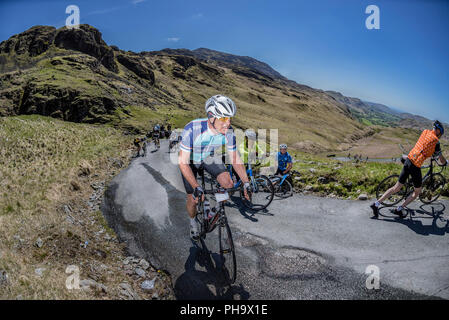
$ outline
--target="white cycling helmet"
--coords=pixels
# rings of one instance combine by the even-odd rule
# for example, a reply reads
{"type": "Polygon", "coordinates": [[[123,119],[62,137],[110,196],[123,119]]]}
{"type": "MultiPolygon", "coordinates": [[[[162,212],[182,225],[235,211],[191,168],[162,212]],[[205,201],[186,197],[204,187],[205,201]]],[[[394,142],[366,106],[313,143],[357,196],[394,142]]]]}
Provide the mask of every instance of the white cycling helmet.
{"type": "Polygon", "coordinates": [[[256,134],[253,130],[249,129],[248,128],[245,132],[245,136],[248,137],[249,140],[255,140],[257,139],[257,135],[256,134]]]}
{"type": "Polygon", "coordinates": [[[287,145],[286,144],[282,144],[278,147],[280,147],[280,149],[287,149],[287,145]]]}
{"type": "Polygon", "coordinates": [[[236,112],[236,106],[234,102],[229,98],[225,96],[221,95],[215,95],[210,98],[206,101],[205,108],[206,114],[207,112],[208,117],[222,118],[223,117],[231,117],[235,116],[236,112]]]}

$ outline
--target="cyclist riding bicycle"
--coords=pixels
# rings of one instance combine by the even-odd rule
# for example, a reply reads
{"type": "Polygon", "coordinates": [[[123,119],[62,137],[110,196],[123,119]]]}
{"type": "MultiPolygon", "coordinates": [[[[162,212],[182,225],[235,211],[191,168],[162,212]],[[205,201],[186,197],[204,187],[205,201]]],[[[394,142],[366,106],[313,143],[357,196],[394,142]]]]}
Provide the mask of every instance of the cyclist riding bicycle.
{"type": "Polygon", "coordinates": [[[229,174],[226,170],[224,163],[217,157],[212,158],[215,150],[222,148],[224,144],[233,166],[239,175],[244,183],[244,191],[245,197],[249,200],[247,189],[249,188],[249,180],[246,174],[245,168],[236,150],[236,139],[231,126],[231,118],[235,116],[236,112],[236,106],[230,98],[222,95],[214,95],[206,101],[205,108],[207,118],[193,120],[186,125],[183,130],[178,161],[184,185],[187,195],[186,207],[190,218],[190,234],[192,239],[196,241],[199,240],[199,225],[195,218],[196,214],[196,206],[199,197],[204,197],[204,192],[196,179],[199,170],[204,169],[224,188],[232,188],[233,184],[229,174]]]}
{"type": "Polygon", "coordinates": [[[437,119],[433,125],[433,130],[424,130],[422,133],[415,146],[409,153],[405,162],[397,183],[391,188],[386,191],[384,195],[370,206],[373,211],[374,216],[378,218],[380,203],[387,199],[392,195],[400,191],[402,187],[406,182],[408,177],[411,175],[414,187],[414,192],[400,205],[392,212],[402,218],[402,210],[407,208],[407,205],[414,201],[418,197],[422,190],[422,178],[421,167],[424,161],[433,155],[434,157],[438,157],[440,162],[446,165],[449,163],[442,154],[439,140],[444,133],[444,127],[437,119]]]}
{"type": "Polygon", "coordinates": [[[160,134],[160,128],[159,124],[156,124],[153,129],[153,135],[152,133],[153,138],[159,138],[160,134]]]}
{"type": "Polygon", "coordinates": [[[178,132],[174,131],[172,131],[169,137],[169,150],[171,150],[178,142],[179,144],[180,138],[179,140],[178,132]]]}
{"type": "Polygon", "coordinates": [[[158,124],[156,124],[153,129],[152,133],[152,137],[153,143],[157,146],[155,147],[159,147],[160,143],[160,125],[158,124]]]}
{"type": "Polygon", "coordinates": [[[140,151],[143,150],[144,152],[144,157],[146,153],[145,146],[143,144],[146,140],[147,139],[146,137],[142,138],[138,138],[136,137],[133,142],[134,145],[137,149],[137,156],[141,155],[140,154],[140,151]]]}

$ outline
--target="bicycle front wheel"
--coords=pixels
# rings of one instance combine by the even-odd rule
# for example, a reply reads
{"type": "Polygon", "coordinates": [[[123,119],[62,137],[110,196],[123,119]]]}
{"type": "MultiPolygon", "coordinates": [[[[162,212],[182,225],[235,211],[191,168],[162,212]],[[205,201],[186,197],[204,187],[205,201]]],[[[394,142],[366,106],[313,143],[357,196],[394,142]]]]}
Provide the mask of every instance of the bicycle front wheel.
{"type": "Polygon", "coordinates": [[[272,182],[266,176],[262,175],[254,178],[254,185],[252,182],[252,191],[250,197],[250,201],[246,200],[244,196],[243,187],[240,191],[240,195],[243,203],[247,208],[257,211],[267,208],[272,201],[274,197],[274,188],[272,182]]]}
{"type": "Polygon", "coordinates": [[[444,188],[446,182],[444,176],[438,173],[430,175],[424,179],[422,186],[422,191],[419,196],[420,200],[425,204],[429,204],[437,200],[441,194],[444,188]]]}
{"type": "Polygon", "coordinates": [[[236,279],[236,261],[235,250],[231,232],[230,228],[225,217],[220,221],[219,229],[218,229],[221,266],[224,276],[226,280],[229,284],[233,284],[236,279]]]}
{"type": "Polygon", "coordinates": [[[287,198],[293,195],[293,189],[291,184],[288,180],[284,180],[281,185],[278,185],[276,189],[275,187],[274,193],[277,197],[282,198],[287,198]]]}
{"type": "MultiPolygon", "coordinates": [[[[380,182],[376,190],[376,195],[377,199],[379,199],[391,188],[398,182],[399,176],[400,175],[391,175],[380,182]]],[[[390,195],[390,197],[381,202],[384,206],[393,206],[397,204],[403,199],[406,197],[407,193],[407,188],[406,184],[405,184],[398,193],[390,195]]]]}

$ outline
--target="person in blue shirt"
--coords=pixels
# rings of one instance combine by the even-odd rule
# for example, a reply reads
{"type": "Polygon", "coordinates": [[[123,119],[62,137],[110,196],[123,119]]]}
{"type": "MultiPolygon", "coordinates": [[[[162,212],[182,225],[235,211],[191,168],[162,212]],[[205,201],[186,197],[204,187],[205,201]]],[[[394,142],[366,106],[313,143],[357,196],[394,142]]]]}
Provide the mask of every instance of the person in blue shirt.
{"type": "MultiPolygon", "coordinates": [[[[280,150],[277,154],[277,157],[278,167],[276,172],[275,175],[284,175],[288,173],[292,168],[292,159],[291,155],[287,152],[287,145],[285,144],[281,144],[280,146],[280,150]]],[[[288,178],[289,182],[293,185],[293,183],[290,175],[288,178]]]]}
{"type": "Polygon", "coordinates": [[[202,168],[212,175],[223,188],[233,188],[233,183],[230,176],[223,162],[214,155],[214,151],[221,151],[221,148],[225,145],[233,167],[234,168],[244,184],[244,194],[247,200],[249,200],[247,191],[250,186],[245,167],[236,150],[236,139],[231,126],[231,118],[236,114],[236,107],[233,101],[229,98],[222,95],[215,95],[206,101],[205,107],[207,118],[194,120],[188,123],[183,130],[178,161],[184,185],[187,195],[186,207],[190,218],[190,235],[193,240],[199,241],[199,225],[195,218],[196,214],[196,206],[199,197],[203,197],[204,192],[196,179],[198,172],[202,168]]]}

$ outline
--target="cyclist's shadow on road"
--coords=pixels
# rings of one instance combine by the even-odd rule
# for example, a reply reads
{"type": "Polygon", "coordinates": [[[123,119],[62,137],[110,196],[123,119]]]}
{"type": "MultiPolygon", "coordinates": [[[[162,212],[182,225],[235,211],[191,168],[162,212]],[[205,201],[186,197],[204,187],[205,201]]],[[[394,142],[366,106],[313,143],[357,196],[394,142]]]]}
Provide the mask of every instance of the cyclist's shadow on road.
{"type": "Polygon", "coordinates": [[[231,196],[230,198],[232,202],[228,202],[227,205],[234,208],[238,210],[239,212],[244,218],[249,220],[253,222],[258,222],[259,220],[253,216],[257,215],[261,215],[274,216],[274,214],[270,212],[267,208],[262,210],[253,210],[246,207],[243,203],[240,197],[241,196],[231,196]]]}
{"type": "Polygon", "coordinates": [[[382,216],[382,221],[401,223],[420,235],[440,235],[442,236],[449,232],[449,221],[448,217],[443,217],[446,208],[444,204],[440,202],[436,202],[429,205],[422,204],[419,209],[413,210],[409,210],[406,216],[402,219],[390,212],[391,208],[387,207],[380,208],[380,216],[382,216]],[[432,224],[422,224],[428,221],[432,219],[432,224]]]}
{"type": "Polygon", "coordinates": [[[188,300],[194,300],[198,299],[205,300],[214,300],[218,299],[231,300],[245,300],[249,299],[249,293],[244,289],[243,284],[230,286],[226,284],[226,280],[221,269],[215,267],[220,264],[220,257],[218,253],[211,253],[204,244],[205,252],[195,244],[190,249],[190,253],[185,263],[185,272],[178,277],[174,286],[175,294],[177,299],[188,300]],[[197,265],[202,268],[205,268],[205,271],[197,270],[197,265]]]}

